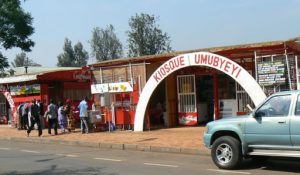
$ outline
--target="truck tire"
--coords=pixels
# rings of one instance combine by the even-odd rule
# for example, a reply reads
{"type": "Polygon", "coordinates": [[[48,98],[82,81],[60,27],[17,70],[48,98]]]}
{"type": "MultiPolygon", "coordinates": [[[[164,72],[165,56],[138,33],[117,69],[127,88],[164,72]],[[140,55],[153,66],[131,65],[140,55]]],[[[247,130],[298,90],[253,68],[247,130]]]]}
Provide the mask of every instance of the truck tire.
{"type": "Polygon", "coordinates": [[[215,140],[212,146],[211,153],[211,155],[212,159],[216,166],[222,169],[234,169],[238,167],[241,162],[242,158],[241,144],[240,141],[233,137],[229,136],[222,136],[215,140]]]}

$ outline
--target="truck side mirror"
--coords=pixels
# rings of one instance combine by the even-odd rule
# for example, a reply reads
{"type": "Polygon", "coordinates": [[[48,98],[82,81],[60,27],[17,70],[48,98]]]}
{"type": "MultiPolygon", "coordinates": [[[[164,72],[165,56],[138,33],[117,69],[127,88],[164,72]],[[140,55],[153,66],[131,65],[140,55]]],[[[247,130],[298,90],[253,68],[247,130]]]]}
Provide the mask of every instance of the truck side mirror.
{"type": "Polygon", "coordinates": [[[261,111],[258,111],[254,113],[254,117],[257,118],[258,118],[262,117],[266,115],[265,112],[261,111]]]}

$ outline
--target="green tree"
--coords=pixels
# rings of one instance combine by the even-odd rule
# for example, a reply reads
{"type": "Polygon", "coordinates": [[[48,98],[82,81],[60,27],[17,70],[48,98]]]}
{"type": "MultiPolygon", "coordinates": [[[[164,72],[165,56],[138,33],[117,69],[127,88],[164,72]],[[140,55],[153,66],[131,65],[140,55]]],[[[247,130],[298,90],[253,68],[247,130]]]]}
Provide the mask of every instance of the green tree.
{"type": "Polygon", "coordinates": [[[25,52],[23,52],[21,53],[16,55],[16,56],[13,63],[12,61],[11,64],[14,67],[22,67],[29,66],[40,67],[41,65],[35,62],[31,59],[30,59],[27,57],[25,52]]]}
{"type": "Polygon", "coordinates": [[[170,43],[170,38],[167,33],[163,33],[162,31],[156,23],[157,22],[157,18],[155,16],[147,14],[141,13],[140,15],[136,14],[136,15],[131,17],[129,21],[130,30],[128,32],[127,30],[128,36],[128,56],[132,57],[133,56],[137,56],[150,55],[159,54],[172,51],[171,50],[170,43]]]}
{"type": "Polygon", "coordinates": [[[85,51],[81,42],[78,42],[78,43],[74,45],[74,51],[75,63],[74,61],[75,65],[73,66],[78,67],[82,67],[86,65],[87,65],[87,61],[89,57],[88,52],[86,50],[85,51]]]}
{"type": "Polygon", "coordinates": [[[79,41],[74,47],[73,49],[72,44],[72,42],[67,38],[66,37],[63,49],[63,53],[58,56],[58,61],[57,66],[62,67],[82,67],[86,65],[87,63],[88,57],[89,59],[87,51],[84,50],[83,45],[79,41]]]}
{"type": "Polygon", "coordinates": [[[122,57],[123,53],[122,45],[120,41],[117,37],[115,33],[114,27],[112,25],[108,25],[106,29],[101,29],[98,27],[94,28],[92,34],[92,38],[90,42],[92,50],[92,56],[93,56],[99,61],[109,60],[118,58],[122,57]]]}
{"type": "MultiPolygon", "coordinates": [[[[25,12],[20,5],[20,0],[0,0],[0,48],[9,49],[15,47],[19,48],[24,51],[31,51],[31,47],[34,47],[34,42],[28,37],[34,33],[34,29],[32,26],[32,21],[33,19],[30,14],[25,12]]],[[[8,62],[6,57],[0,53],[0,71],[9,66],[8,62]]]]}

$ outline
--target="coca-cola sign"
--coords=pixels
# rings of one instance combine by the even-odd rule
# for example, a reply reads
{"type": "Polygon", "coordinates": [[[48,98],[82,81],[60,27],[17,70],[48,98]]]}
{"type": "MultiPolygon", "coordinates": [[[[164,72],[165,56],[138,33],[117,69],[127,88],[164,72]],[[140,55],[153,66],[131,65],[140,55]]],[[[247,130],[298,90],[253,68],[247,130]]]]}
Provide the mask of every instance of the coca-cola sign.
{"type": "Polygon", "coordinates": [[[91,78],[91,71],[89,70],[81,70],[79,71],[75,71],[73,75],[73,78],[80,81],[90,80],[91,78]]]}

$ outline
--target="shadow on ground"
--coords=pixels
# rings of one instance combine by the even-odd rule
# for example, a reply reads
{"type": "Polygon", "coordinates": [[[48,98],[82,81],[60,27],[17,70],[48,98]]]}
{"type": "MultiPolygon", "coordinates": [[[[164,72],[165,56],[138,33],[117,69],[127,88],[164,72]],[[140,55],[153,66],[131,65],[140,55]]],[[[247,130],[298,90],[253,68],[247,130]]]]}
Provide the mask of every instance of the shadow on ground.
{"type": "Polygon", "coordinates": [[[93,168],[75,169],[60,169],[55,165],[53,165],[48,168],[48,169],[37,171],[31,171],[21,172],[15,171],[4,173],[4,175],[29,175],[27,174],[34,175],[51,175],[53,174],[58,175],[75,174],[85,174],[94,175],[92,174],[99,175],[118,175],[118,173],[108,173],[102,172],[102,169],[104,168],[93,168]]]}
{"type": "Polygon", "coordinates": [[[242,170],[253,170],[257,169],[264,170],[281,172],[298,173],[300,173],[300,158],[285,158],[280,157],[276,158],[269,158],[264,160],[254,159],[248,159],[244,161],[239,169],[242,170]]]}

